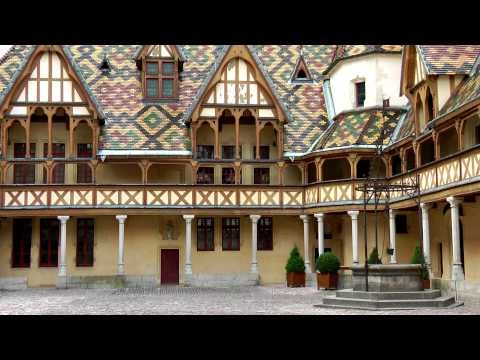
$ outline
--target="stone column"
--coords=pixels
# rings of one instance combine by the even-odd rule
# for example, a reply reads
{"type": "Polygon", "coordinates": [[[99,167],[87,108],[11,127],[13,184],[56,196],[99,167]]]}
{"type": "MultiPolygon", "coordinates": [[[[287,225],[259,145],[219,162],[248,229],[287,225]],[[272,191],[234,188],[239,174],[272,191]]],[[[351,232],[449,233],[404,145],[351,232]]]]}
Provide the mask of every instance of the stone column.
{"type": "Polygon", "coordinates": [[[396,231],[395,214],[395,210],[391,209],[389,209],[389,234],[390,248],[393,249],[393,255],[390,256],[390,262],[391,264],[395,264],[397,263],[396,256],[396,231]]]}
{"type": "Polygon", "coordinates": [[[422,220],[422,238],[423,252],[426,264],[430,273],[431,273],[431,264],[430,245],[429,222],[429,216],[428,212],[431,207],[431,204],[425,203],[420,203],[421,212],[422,220]]]}
{"type": "Polygon", "coordinates": [[[185,242],[186,240],[185,251],[185,264],[184,275],[191,275],[193,274],[192,270],[191,257],[192,238],[191,233],[191,228],[192,220],[193,220],[195,216],[193,215],[183,215],[186,225],[185,242]]]}
{"type": "Polygon", "coordinates": [[[251,269],[251,273],[256,274],[258,274],[257,251],[257,226],[258,220],[262,217],[259,215],[250,215],[250,217],[252,224],[252,248],[251,269]]]}
{"type": "Polygon", "coordinates": [[[128,215],[116,215],[116,219],[118,220],[119,225],[118,250],[117,271],[117,275],[123,275],[125,274],[124,263],[124,233],[125,223],[127,216],[128,215]]]}
{"type": "Polygon", "coordinates": [[[314,214],[314,216],[317,220],[318,224],[318,256],[320,256],[324,251],[324,214],[322,213],[316,213],[318,214],[314,214]]]}
{"type": "Polygon", "coordinates": [[[452,240],[453,259],[452,276],[452,280],[464,280],[464,275],[462,267],[460,252],[461,252],[460,245],[460,239],[459,214],[458,205],[462,202],[462,198],[452,197],[445,199],[450,203],[451,211],[452,240]]]}
{"type": "Polygon", "coordinates": [[[57,217],[61,224],[60,235],[60,246],[59,267],[58,276],[60,277],[64,277],[67,275],[66,252],[66,224],[68,220],[71,217],[67,216],[59,216],[57,217]]]}
{"type": "Polygon", "coordinates": [[[309,216],[307,215],[300,215],[300,217],[303,221],[304,227],[304,254],[305,266],[305,270],[306,274],[311,273],[311,268],[310,264],[308,246],[309,248],[309,216]]]}
{"type": "Polygon", "coordinates": [[[352,225],[352,260],[353,264],[357,264],[359,263],[358,252],[358,218],[359,212],[360,211],[357,210],[353,211],[348,211],[348,215],[351,217],[352,225]]]}

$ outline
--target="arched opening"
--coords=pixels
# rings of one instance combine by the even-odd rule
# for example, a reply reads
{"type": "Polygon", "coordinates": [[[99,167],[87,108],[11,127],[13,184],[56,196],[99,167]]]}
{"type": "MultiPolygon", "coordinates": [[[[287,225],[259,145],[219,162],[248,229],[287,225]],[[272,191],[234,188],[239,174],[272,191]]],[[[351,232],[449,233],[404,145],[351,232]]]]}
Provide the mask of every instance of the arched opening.
{"type": "Polygon", "coordinates": [[[425,117],[423,105],[419,94],[417,97],[416,104],[416,108],[415,106],[416,112],[416,117],[420,133],[424,128],[425,126],[425,117]]]}
{"type": "Polygon", "coordinates": [[[147,175],[148,184],[167,184],[171,185],[184,184],[188,184],[190,179],[187,179],[187,173],[185,165],[175,164],[152,164],[148,170],[148,177],[147,175]]]}
{"type": "Polygon", "coordinates": [[[401,173],[402,171],[402,163],[401,158],[399,154],[397,154],[392,156],[391,161],[392,171],[392,175],[397,175],[401,173]]]}
{"type": "MultiPolygon", "coordinates": [[[[255,159],[256,157],[255,151],[256,137],[256,119],[249,110],[245,110],[239,120],[239,134],[240,158],[245,159],[255,159]]],[[[264,151],[264,156],[268,153],[264,151]]],[[[262,147],[260,150],[262,156],[262,147]]]]}
{"type": "MultiPolygon", "coordinates": [[[[277,132],[273,126],[269,121],[260,131],[260,159],[277,159],[277,132]]],[[[254,147],[254,157],[256,150],[256,144],[254,147]]]]}
{"type": "Polygon", "coordinates": [[[322,168],[322,181],[336,180],[343,179],[347,179],[351,178],[351,169],[349,161],[345,158],[339,158],[335,159],[327,159],[323,161],[322,168]]]}
{"type": "MultiPolygon", "coordinates": [[[[26,137],[26,129],[21,125],[19,121],[14,121],[8,129],[8,143],[10,144],[8,148],[8,158],[21,159],[25,159],[27,154],[26,137]]],[[[35,184],[35,165],[33,164],[16,163],[8,169],[6,183],[21,184],[35,184]]],[[[35,144],[30,142],[30,157],[35,159],[36,153],[35,144]]]]}
{"type": "Polygon", "coordinates": [[[293,186],[302,185],[302,176],[301,171],[298,166],[294,165],[287,165],[284,170],[283,176],[284,178],[284,185],[288,185],[293,186]]]}
{"type": "Polygon", "coordinates": [[[215,149],[215,132],[212,128],[208,122],[203,122],[197,130],[196,135],[197,146],[196,147],[196,159],[214,159],[215,149]]]}
{"type": "MultiPolygon", "coordinates": [[[[73,150],[75,153],[77,158],[84,160],[91,159],[95,156],[93,153],[93,132],[91,128],[86,121],[81,121],[76,127],[73,135],[74,139],[74,143],[73,150]]],[[[90,165],[86,163],[78,163],[76,166],[76,183],[93,183],[92,169],[90,165]]]]}
{"type": "Polygon", "coordinates": [[[224,110],[218,120],[219,124],[219,132],[221,156],[222,159],[235,159],[235,145],[236,141],[235,136],[235,118],[232,114],[230,110],[224,110]]]}
{"type": "Polygon", "coordinates": [[[317,167],[314,161],[307,164],[307,177],[308,183],[313,183],[317,182],[317,167]]]}
{"type": "Polygon", "coordinates": [[[440,157],[442,158],[449,155],[456,153],[459,149],[458,148],[458,137],[456,129],[452,127],[447,130],[440,133],[439,132],[438,141],[440,152],[440,157]]]}
{"type": "Polygon", "coordinates": [[[406,169],[407,171],[411,170],[415,168],[415,154],[413,148],[408,148],[405,152],[406,169]]]}
{"type": "Polygon", "coordinates": [[[435,159],[435,149],[434,142],[432,138],[430,138],[420,144],[420,164],[423,165],[427,164],[434,161],[435,159]]]}
{"type": "Polygon", "coordinates": [[[386,174],[386,170],[385,163],[379,158],[361,158],[357,163],[357,178],[368,178],[366,177],[375,178],[385,178],[386,174]]]}
{"type": "Polygon", "coordinates": [[[96,184],[142,184],[142,172],[140,167],[138,164],[122,163],[100,163],[96,171],[96,184]]]}
{"type": "Polygon", "coordinates": [[[431,93],[429,88],[427,88],[426,97],[426,105],[427,115],[426,124],[434,118],[434,108],[433,97],[431,93]]]}

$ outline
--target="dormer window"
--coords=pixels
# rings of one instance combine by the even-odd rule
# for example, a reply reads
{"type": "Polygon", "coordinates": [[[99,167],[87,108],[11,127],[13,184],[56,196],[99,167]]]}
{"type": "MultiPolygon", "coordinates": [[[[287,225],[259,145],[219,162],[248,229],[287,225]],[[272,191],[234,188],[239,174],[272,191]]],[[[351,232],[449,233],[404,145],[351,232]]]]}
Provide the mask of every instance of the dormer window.
{"type": "Polygon", "coordinates": [[[178,65],[181,60],[178,52],[175,47],[163,45],[156,45],[152,46],[145,46],[136,59],[140,64],[142,70],[144,81],[144,95],[146,99],[163,100],[175,99],[178,98],[178,65]]]}
{"type": "Polygon", "coordinates": [[[300,56],[294,69],[291,80],[293,82],[312,82],[312,78],[310,73],[302,56],[300,56]]]}
{"type": "Polygon", "coordinates": [[[365,91],[365,81],[360,81],[362,82],[356,82],[355,85],[355,93],[356,107],[363,107],[365,102],[365,96],[366,98],[365,91]]]}

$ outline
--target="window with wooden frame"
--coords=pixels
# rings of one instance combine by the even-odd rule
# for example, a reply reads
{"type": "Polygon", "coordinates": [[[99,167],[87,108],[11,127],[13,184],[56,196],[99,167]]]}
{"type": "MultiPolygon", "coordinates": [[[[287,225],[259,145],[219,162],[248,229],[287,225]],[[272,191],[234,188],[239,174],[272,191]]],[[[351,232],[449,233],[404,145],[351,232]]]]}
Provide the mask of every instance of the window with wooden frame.
{"type": "Polygon", "coordinates": [[[265,185],[271,184],[270,183],[270,169],[268,168],[255,168],[254,171],[254,184],[265,185]]]}
{"type": "MultiPolygon", "coordinates": [[[[223,145],[222,148],[222,158],[225,159],[235,159],[235,145],[223,145]]],[[[239,147],[240,153],[240,159],[241,157],[241,147],[239,147]]]]}
{"type": "MultiPolygon", "coordinates": [[[[83,163],[79,163],[77,166],[77,183],[92,183],[92,171],[91,167],[87,164],[83,163]]],[[[77,158],[92,158],[92,144],[87,143],[85,144],[77,144],[77,158]]]]}
{"type": "Polygon", "coordinates": [[[360,81],[362,82],[356,82],[355,85],[355,95],[356,107],[363,107],[365,102],[366,94],[365,85],[365,81],[360,81]]]}
{"type": "MultiPolygon", "coordinates": [[[[35,164],[14,164],[14,184],[35,184],[35,164]]],[[[26,154],[26,143],[14,143],[14,158],[25,158],[26,154]]],[[[30,143],[30,157],[35,159],[35,143],[30,143]]]]}
{"type": "Polygon", "coordinates": [[[231,218],[222,218],[222,250],[240,250],[240,217],[233,217],[231,218]]]}
{"type": "Polygon", "coordinates": [[[145,97],[148,99],[174,99],[178,98],[178,73],[177,62],[169,49],[163,46],[166,50],[156,53],[152,52],[145,58],[144,81],[145,97]]]}
{"type": "Polygon", "coordinates": [[[214,218],[197,218],[197,251],[214,251],[214,218]]]}
{"type": "Polygon", "coordinates": [[[13,219],[12,244],[12,259],[11,264],[12,268],[29,268],[31,261],[31,249],[32,227],[32,219],[13,219]]]}
{"type": "Polygon", "coordinates": [[[222,168],[222,184],[235,184],[235,172],[234,168],[222,168]]]}
{"type": "Polygon", "coordinates": [[[212,167],[200,167],[197,172],[197,184],[214,184],[214,168],[212,167]]]}
{"type": "Polygon", "coordinates": [[[40,237],[39,260],[39,267],[58,267],[58,258],[59,236],[59,220],[51,218],[47,218],[45,219],[40,219],[40,237]]]}
{"type": "Polygon", "coordinates": [[[273,217],[261,217],[258,222],[257,227],[257,250],[273,250],[273,217]]]}
{"type": "Polygon", "coordinates": [[[93,266],[94,260],[94,219],[88,218],[78,218],[77,221],[77,233],[76,256],[76,267],[86,267],[93,266]]]}
{"type": "MultiPolygon", "coordinates": [[[[270,147],[267,145],[261,145],[260,148],[260,159],[262,160],[266,160],[270,159],[270,147]]],[[[256,147],[254,144],[253,149],[253,157],[255,160],[256,156],[256,147]]]]}
{"type": "MultiPolygon", "coordinates": [[[[65,163],[57,163],[54,167],[52,173],[52,178],[51,180],[52,184],[63,184],[65,181],[65,163]]],[[[52,143],[52,158],[65,158],[65,143],[52,143]]],[[[47,158],[48,150],[48,144],[44,142],[44,147],[43,151],[44,153],[44,157],[47,158]]],[[[45,168],[43,174],[43,180],[45,184],[47,181],[47,176],[45,168]]]]}
{"type": "Polygon", "coordinates": [[[199,159],[214,159],[214,145],[197,145],[197,149],[196,158],[199,159]]]}

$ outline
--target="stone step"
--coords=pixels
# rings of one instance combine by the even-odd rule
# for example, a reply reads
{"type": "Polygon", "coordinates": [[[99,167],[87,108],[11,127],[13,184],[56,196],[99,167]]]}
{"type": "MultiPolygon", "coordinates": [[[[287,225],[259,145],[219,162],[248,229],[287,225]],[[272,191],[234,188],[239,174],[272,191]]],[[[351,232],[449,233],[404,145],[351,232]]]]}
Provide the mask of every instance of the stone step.
{"type": "Polygon", "coordinates": [[[325,305],[332,305],[354,307],[362,308],[385,309],[385,308],[394,309],[429,308],[434,308],[447,307],[455,303],[455,298],[452,296],[446,296],[433,299],[413,299],[399,300],[397,299],[383,300],[344,298],[333,296],[324,297],[322,303],[325,305]]]}
{"type": "Polygon", "coordinates": [[[405,300],[428,299],[433,299],[441,297],[441,292],[439,289],[418,291],[400,292],[392,292],[354,291],[351,289],[345,289],[336,291],[336,296],[342,298],[366,299],[377,300],[405,300]]]}

